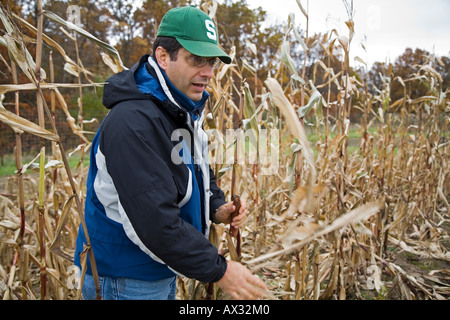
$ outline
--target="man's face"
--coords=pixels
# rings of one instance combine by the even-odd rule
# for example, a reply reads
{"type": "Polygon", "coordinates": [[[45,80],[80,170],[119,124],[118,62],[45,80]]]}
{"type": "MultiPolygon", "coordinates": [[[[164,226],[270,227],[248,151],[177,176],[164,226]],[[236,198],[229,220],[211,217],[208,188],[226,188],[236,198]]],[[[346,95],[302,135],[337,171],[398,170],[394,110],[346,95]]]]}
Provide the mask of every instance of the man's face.
{"type": "Polygon", "coordinates": [[[192,100],[197,101],[201,100],[203,94],[213,75],[214,66],[212,65],[216,58],[201,58],[192,54],[183,48],[179,48],[177,59],[174,61],[171,60],[169,55],[162,47],[158,47],[156,55],[159,65],[166,73],[168,77],[175,87],[192,100]],[[202,66],[199,66],[199,61],[206,59],[206,64],[202,66]]]}

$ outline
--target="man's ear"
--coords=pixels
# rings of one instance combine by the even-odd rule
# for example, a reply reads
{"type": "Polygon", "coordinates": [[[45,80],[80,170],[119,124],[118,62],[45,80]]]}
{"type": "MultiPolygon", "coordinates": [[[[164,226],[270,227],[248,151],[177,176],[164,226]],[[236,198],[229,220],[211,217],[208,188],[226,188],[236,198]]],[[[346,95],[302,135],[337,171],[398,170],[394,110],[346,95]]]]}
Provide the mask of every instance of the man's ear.
{"type": "Polygon", "coordinates": [[[158,64],[164,71],[166,71],[168,63],[169,59],[170,61],[170,57],[169,53],[162,47],[160,46],[156,49],[155,53],[155,57],[158,64]]]}

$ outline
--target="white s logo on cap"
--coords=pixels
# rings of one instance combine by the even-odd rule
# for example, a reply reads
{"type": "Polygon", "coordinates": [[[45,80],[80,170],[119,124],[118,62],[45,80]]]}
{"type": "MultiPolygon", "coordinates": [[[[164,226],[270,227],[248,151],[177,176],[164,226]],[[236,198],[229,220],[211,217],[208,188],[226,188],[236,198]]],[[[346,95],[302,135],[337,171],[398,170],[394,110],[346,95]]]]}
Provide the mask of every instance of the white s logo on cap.
{"type": "Polygon", "coordinates": [[[205,20],[205,24],[208,31],[207,34],[208,38],[212,40],[217,41],[217,36],[215,28],[214,22],[210,20],[205,20]]]}

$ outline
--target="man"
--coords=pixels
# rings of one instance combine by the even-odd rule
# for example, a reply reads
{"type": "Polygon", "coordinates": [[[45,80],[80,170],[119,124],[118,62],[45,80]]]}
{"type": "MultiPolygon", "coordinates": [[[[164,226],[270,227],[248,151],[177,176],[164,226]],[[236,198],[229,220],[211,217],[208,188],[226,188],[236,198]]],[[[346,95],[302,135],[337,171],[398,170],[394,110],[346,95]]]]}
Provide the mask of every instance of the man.
{"type": "MultiPolygon", "coordinates": [[[[242,226],[248,214],[243,204],[238,215],[231,220],[234,204],[225,201],[223,192],[217,187],[213,173],[208,164],[207,138],[202,126],[204,105],[209,95],[205,90],[219,61],[229,64],[232,60],[218,45],[215,23],[203,12],[192,6],[169,10],[161,22],[154,45],[152,56],[145,55],[131,69],[112,76],[105,85],[103,103],[110,111],[101,125],[92,143],[91,162],[87,184],[85,218],[98,269],[102,299],[176,299],[176,274],[206,282],[215,282],[235,299],[258,299],[265,284],[239,263],[226,260],[207,239],[210,219],[218,223],[229,223],[236,228],[242,226]]],[[[89,261],[83,288],[84,299],[95,299],[96,293],[89,261]]],[[[80,254],[86,241],[84,233],[80,226],[74,262],[80,267],[80,254]]]]}

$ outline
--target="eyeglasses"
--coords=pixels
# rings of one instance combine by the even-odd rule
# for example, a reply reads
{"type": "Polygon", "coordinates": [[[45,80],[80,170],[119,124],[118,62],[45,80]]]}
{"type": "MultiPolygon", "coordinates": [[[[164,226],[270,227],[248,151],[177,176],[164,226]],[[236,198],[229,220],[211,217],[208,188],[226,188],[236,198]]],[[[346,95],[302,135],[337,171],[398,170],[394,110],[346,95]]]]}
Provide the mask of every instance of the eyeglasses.
{"type": "Polygon", "coordinates": [[[207,58],[194,55],[189,55],[191,56],[186,57],[186,59],[190,65],[201,68],[202,67],[204,67],[207,63],[212,69],[216,69],[220,66],[221,62],[220,59],[216,58],[207,58]]]}

